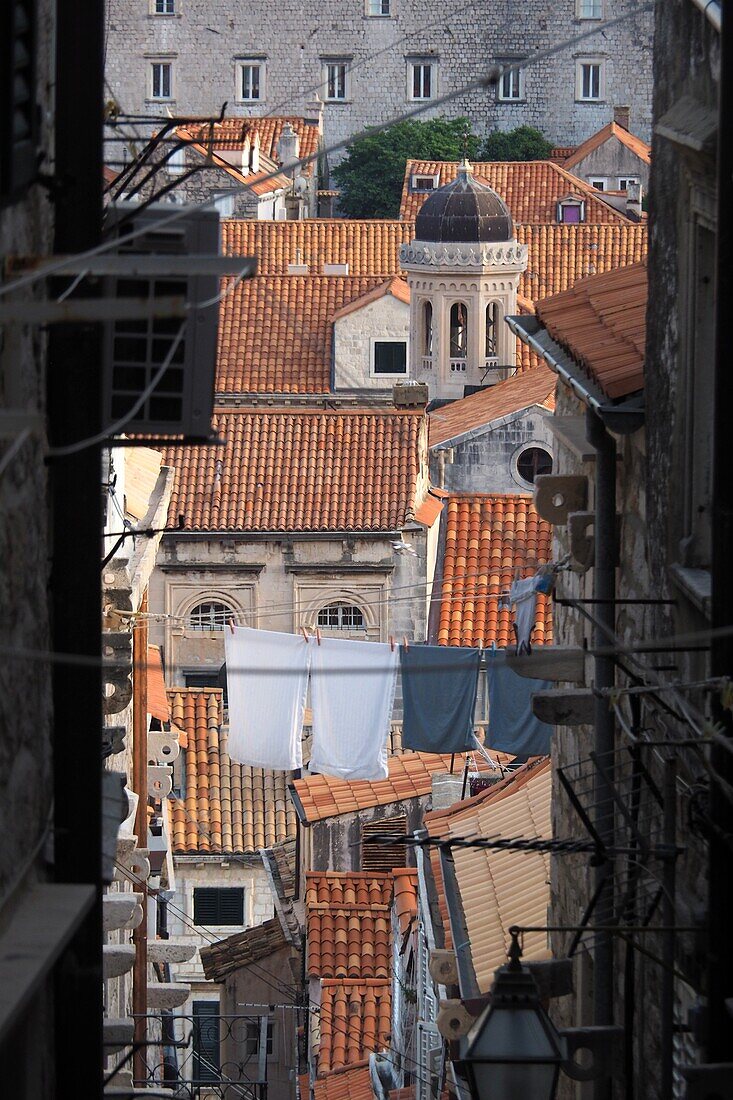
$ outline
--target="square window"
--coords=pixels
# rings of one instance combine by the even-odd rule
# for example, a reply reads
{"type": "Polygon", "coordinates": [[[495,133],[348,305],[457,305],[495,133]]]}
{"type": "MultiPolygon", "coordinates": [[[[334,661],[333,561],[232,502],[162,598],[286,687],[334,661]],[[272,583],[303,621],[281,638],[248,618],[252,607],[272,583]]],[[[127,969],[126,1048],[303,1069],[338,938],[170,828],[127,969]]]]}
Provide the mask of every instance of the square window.
{"type": "Polygon", "coordinates": [[[176,14],[175,5],[176,0],[154,0],[154,14],[159,15],[172,15],[176,14]]]}
{"type": "Polygon", "coordinates": [[[194,888],[193,894],[194,908],[194,924],[202,926],[244,926],[244,888],[194,888]]]}
{"type": "Polygon", "coordinates": [[[590,184],[593,188],[602,192],[606,190],[606,182],[605,178],[590,178],[589,181],[590,184]]]}
{"type": "Polygon", "coordinates": [[[577,0],[577,4],[576,11],[578,19],[600,20],[602,17],[602,0],[577,0]]]}
{"type": "Polygon", "coordinates": [[[576,101],[598,102],[602,99],[603,89],[603,63],[599,61],[578,61],[576,72],[576,101]]]}
{"type": "Polygon", "coordinates": [[[630,187],[639,185],[640,182],[639,177],[620,177],[618,180],[618,189],[622,191],[627,191],[630,187]]]}
{"type": "Polygon", "coordinates": [[[515,101],[524,99],[523,72],[518,68],[511,68],[503,73],[498,86],[498,99],[501,101],[515,101]]]}
{"type": "Polygon", "coordinates": [[[327,101],[333,102],[346,101],[347,97],[347,65],[346,61],[325,62],[324,71],[325,97],[327,101]]]}
{"type": "Polygon", "coordinates": [[[417,61],[408,63],[410,98],[414,100],[430,100],[436,95],[435,83],[434,63],[430,62],[417,61]]]}
{"type": "Polygon", "coordinates": [[[406,341],[395,340],[381,341],[376,340],[373,346],[373,374],[378,375],[404,375],[407,370],[407,346],[406,341]]]}
{"type": "Polygon", "coordinates": [[[172,98],[172,64],[168,62],[153,62],[151,66],[151,99],[166,100],[172,98]]]}
{"type": "Polygon", "coordinates": [[[240,101],[261,101],[264,97],[264,64],[259,61],[248,61],[238,63],[239,76],[237,92],[240,101]]]}
{"type": "Polygon", "coordinates": [[[392,15],[391,6],[391,0],[368,0],[367,7],[368,15],[372,17],[384,17],[392,15]]]}
{"type": "Polygon", "coordinates": [[[438,181],[434,175],[423,175],[413,174],[411,180],[411,190],[414,192],[428,192],[436,189],[438,185],[438,181]]]}

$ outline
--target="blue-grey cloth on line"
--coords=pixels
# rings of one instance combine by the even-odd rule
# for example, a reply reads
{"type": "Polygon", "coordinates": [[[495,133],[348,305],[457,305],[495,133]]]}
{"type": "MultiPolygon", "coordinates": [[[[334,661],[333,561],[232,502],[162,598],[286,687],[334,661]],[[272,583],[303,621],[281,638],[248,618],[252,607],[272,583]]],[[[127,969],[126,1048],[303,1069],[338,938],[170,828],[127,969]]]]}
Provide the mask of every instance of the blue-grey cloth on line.
{"type": "Polygon", "coordinates": [[[535,692],[548,689],[551,685],[549,681],[519,676],[507,664],[506,651],[488,649],[485,653],[487,668],[489,705],[487,742],[487,748],[515,755],[526,755],[530,756],[549,755],[551,750],[552,727],[535,716],[532,709],[532,696],[535,692]]]}
{"type": "Polygon", "coordinates": [[[462,752],[473,748],[474,711],[476,700],[481,651],[473,648],[418,645],[400,648],[403,698],[403,720],[402,743],[404,748],[433,753],[462,752]]]}

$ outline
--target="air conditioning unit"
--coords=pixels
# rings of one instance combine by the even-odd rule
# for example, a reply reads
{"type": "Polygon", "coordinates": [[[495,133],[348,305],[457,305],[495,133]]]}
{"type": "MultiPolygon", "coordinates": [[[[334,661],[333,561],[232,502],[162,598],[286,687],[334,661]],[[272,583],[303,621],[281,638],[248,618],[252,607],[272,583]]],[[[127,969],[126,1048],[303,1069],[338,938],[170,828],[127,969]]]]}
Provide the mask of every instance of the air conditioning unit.
{"type": "Polygon", "coordinates": [[[195,254],[217,257],[219,250],[219,216],[216,211],[191,209],[171,220],[171,205],[156,204],[141,210],[135,203],[122,203],[109,210],[110,234],[123,239],[115,255],[129,259],[129,275],[123,267],[119,274],[104,279],[104,297],[116,299],[132,298],[149,301],[153,315],[156,299],[180,299],[193,307],[183,316],[152,316],[107,322],[104,341],[103,424],[117,434],[183,435],[201,439],[210,436],[213,409],[218,320],[218,308],[216,303],[196,310],[195,305],[217,298],[220,277],[215,273],[195,274],[195,254]],[[145,258],[170,259],[169,273],[165,273],[165,262],[158,263],[156,275],[144,275],[145,258]],[[171,361],[150,392],[146,393],[169,356],[171,361]],[[125,235],[144,227],[147,231],[126,242],[125,235]],[[134,408],[146,392],[139,410],[134,408]],[[122,421],[124,429],[114,429],[122,421]]]}

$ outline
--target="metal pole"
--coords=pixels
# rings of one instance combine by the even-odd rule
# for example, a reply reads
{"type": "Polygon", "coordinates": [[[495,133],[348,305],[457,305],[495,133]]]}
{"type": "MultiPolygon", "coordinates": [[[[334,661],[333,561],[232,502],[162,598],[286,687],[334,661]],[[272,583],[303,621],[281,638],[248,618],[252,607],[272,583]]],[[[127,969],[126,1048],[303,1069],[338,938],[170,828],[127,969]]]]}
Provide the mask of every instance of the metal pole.
{"type": "MultiPolygon", "coordinates": [[[[673,1097],[673,1054],[675,981],[674,976],[675,950],[675,932],[663,933],[662,953],[661,992],[661,1097],[673,1097]]],[[[663,841],[669,851],[665,857],[663,871],[662,924],[670,928],[674,927],[675,917],[676,855],[676,759],[671,756],[665,759],[663,786],[664,801],[663,816],[663,841]]]]}
{"type": "MultiPolygon", "coordinates": [[[[139,847],[146,848],[148,831],[147,800],[147,663],[148,631],[147,620],[143,619],[133,628],[133,789],[139,796],[136,815],[135,828],[139,847]]],[[[139,1045],[135,1052],[133,1067],[133,1081],[143,1087],[147,1082],[148,1070],[145,1043],[147,1039],[147,977],[148,891],[144,888],[143,919],[133,933],[133,941],[136,950],[133,971],[133,990],[134,1042],[139,1045]]],[[[145,613],[148,608],[147,591],[142,598],[140,610],[145,613]]],[[[156,932],[152,929],[153,939],[156,932]]]]}
{"type": "MultiPolygon", "coordinates": [[[[67,1089],[91,1099],[101,1095],[102,1083],[101,761],[102,691],[100,668],[56,665],[53,680],[54,729],[55,875],[57,882],[93,884],[97,901],[78,929],[58,965],[55,992],[55,1083],[49,1083],[49,1095],[60,1095],[67,1089]]],[[[55,69],[54,248],[57,255],[77,252],[97,245],[101,231],[103,63],[103,0],[55,0],[56,65],[55,69]]],[[[101,478],[99,450],[94,447],[49,463],[53,544],[50,589],[53,650],[101,659],[101,478]]],[[[101,341],[98,325],[68,325],[52,328],[49,340],[47,397],[49,442],[56,447],[94,435],[101,427],[100,359],[101,341]]]]}
{"type": "MultiPolygon", "coordinates": [[[[586,419],[587,439],[596,451],[593,599],[598,603],[593,641],[594,647],[600,649],[607,645],[608,631],[614,631],[616,544],[616,443],[597,414],[589,408],[586,419]]],[[[594,728],[594,750],[604,763],[605,775],[596,769],[594,781],[595,827],[605,847],[612,848],[614,841],[613,799],[610,786],[614,776],[613,750],[615,743],[614,717],[607,700],[597,695],[595,699],[594,728]]],[[[593,954],[593,981],[594,1025],[599,1026],[614,1024],[613,980],[614,968],[614,937],[608,932],[599,932],[593,954]]],[[[611,925],[613,913],[613,862],[608,857],[594,869],[594,889],[599,892],[597,920],[600,925],[611,925]]],[[[615,664],[612,656],[598,655],[594,662],[595,687],[602,690],[614,686],[615,664]]],[[[594,1100],[611,1100],[611,1077],[604,1076],[594,1082],[594,1100]]]]}

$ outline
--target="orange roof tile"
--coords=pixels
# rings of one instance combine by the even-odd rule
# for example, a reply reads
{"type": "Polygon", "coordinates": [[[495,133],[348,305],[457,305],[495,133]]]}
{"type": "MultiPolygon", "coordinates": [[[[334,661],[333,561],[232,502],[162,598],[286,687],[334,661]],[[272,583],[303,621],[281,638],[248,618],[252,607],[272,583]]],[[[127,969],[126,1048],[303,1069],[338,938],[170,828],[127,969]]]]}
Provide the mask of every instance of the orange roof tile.
{"type": "MultiPolygon", "coordinates": [[[[220,123],[196,125],[178,128],[178,134],[185,128],[194,140],[198,140],[205,146],[221,152],[242,150],[248,137],[252,140],[259,135],[261,154],[277,162],[277,147],[284,125],[288,122],[300,138],[299,157],[309,157],[317,152],[320,136],[318,126],[301,117],[293,116],[238,116],[223,119],[220,123]]],[[[304,174],[309,175],[314,169],[313,162],[303,168],[304,174]]]]}
{"type": "Polygon", "coordinates": [[[307,950],[307,972],[309,977],[332,978],[373,978],[388,979],[390,973],[392,876],[360,873],[346,874],[308,873],[306,878],[307,950]]]}
{"type": "MultiPolygon", "coordinates": [[[[451,497],[448,503],[442,579],[434,585],[434,597],[440,600],[438,645],[489,646],[493,644],[501,648],[511,645],[514,639],[511,628],[513,614],[508,607],[499,605],[501,595],[507,593],[517,570],[522,578],[534,573],[538,565],[552,560],[552,527],[535,512],[531,496],[509,494],[505,495],[460,495],[451,497]]],[[[550,644],[552,637],[552,607],[548,596],[538,595],[536,624],[532,636],[534,644],[550,644]]]]}
{"type": "Polygon", "coordinates": [[[156,646],[148,646],[147,686],[147,713],[162,722],[170,722],[170,712],[164,679],[160,647],[156,646]]]}
{"type": "MultiPolygon", "coordinates": [[[[450,770],[451,754],[433,754],[408,752],[388,757],[389,779],[374,781],[349,781],[323,775],[308,775],[293,782],[291,786],[302,807],[306,824],[319,820],[427,795],[432,791],[432,773],[450,770]]],[[[488,770],[488,766],[480,759],[478,763],[479,770],[488,770]]],[[[504,761],[512,757],[494,753],[494,757],[504,761]]]]}
{"type": "MultiPolygon", "coordinates": [[[[552,161],[519,161],[515,162],[477,162],[472,164],[472,173],[477,181],[489,184],[505,202],[516,224],[553,223],[557,221],[556,203],[572,192],[586,201],[586,223],[621,223],[629,221],[625,215],[609,207],[592,187],[552,161]]],[[[400,212],[403,221],[414,219],[431,192],[411,190],[410,183],[413,174],[439,176],[439,187],[457,178],[459,163],[449,162],[407,160],[400,212]]]]}
{"type": "Polygon", "coordinates": [[[623,397],[643,388],[648,283],[646,261],[581,281],[569,290],[539,303],[536,311],[538,317],[551,336],[593,377],[610,398],[623,397]]]}
{"type": "Polygon", "coordinates": [[[592,152],[614,137],[626,147],[647,165],[651,164],[651,146],[623,127],[612,121],[597,132],[573,150],[563,162],[563,166],[567,171],[576,165],[592,152]]]}
{"type": "Polygon", "coordinates": [[[376,293],[378,297],[385,283],[381,277],[345,276],[275,276],[255,277],[242,283],[222,300],[219,319],[216,389],[217,393],[324,393],[330,391],[333,321],[340,311],[376,293]]]}
{"type": "Polygon", "coordinates": [[[333,530],[400,530],[414,515],[425,419],[422,411],[364,410],[347,411],[289,410],[268,411],[219,411],[213,418],[213,432],[226,439],[225,447],[172,447],[165,452],[164,462],[176,469],[168,520],[174,527],[182,514],[186,530],[261,530],[284,531],[333,530]]]}
{"type": "Polygon", "coordinates": [[[431,448],[483,427],[492,422],[533,405],[541,405],[549,409],[554,408],[555,376],[545,365],[539,365],[477,393],[438,408],[429,414],[429,444],[431,448]]]}
{"type": "MultiPolygon", "coordinates": [[[[547,852],[454,848],[453,855],[457,882],[460,893],[477,981],[482,992],[488,991],[493,980],[494,970],[505,962],[509,926],[541,926],[545,924],[550,897],[549,883],[550,860],[547,852]]],[[[470,839],[551,837],[551,766],[548,758],[526,764],[512,776],[481,794],[446,810],[426,815],[425,823],[431,835],[470,839]]],[[[524,958],[528,960],[548,957],[546,933],[525,933],[523,940],[524,958]]]]}
{"type": "Polygon", "coordinates": [[[321,986],[320,1041],[318,1059],[318,1076],[346,1066],[353,1068],[359,1063],[367,1060],[370,1053],[389,1049],[391,1028],[390,1024],[391,988],[389,981],[367,979],[359,981],[322,980],[321,986]]]}
{"type": "Polygon", "coordinates": [[[288,264],[297,263],[307,265],[311,274],[322,274],[324,264],[349,264],[349,276],[387,277],[400,274],[398,256],[399,246],[410,241],[413,235],[411,223],[384,220],[356,221],[341,219],[306,219],[286,222],[246,220],[224,221],[222,225],[222,250],[224,254],[257,256],[259,274],[287,275],[288,264]]]}
{"type": "Polygon", "coordinates": [[[418,914],[418,873],[416,869],[410,868],[395,868],[392,873],[394,880],[394,906],[401,933],[405,934],[416,919],[418,914]]]}
{"type": "Polygon", "coordinates": [[[334,321],[356,311],[388,294],[409,305],[410,300],[410,291],[407,282],[403,279],[393,276],[375,289],[370,291],[339,309],[333,316],[334,321]]]}
{"type": "Polygon", "coordinates": [[[226,736],[221,733],[223,694],[221,689],[174,689],[168,693],[173,721],[186,731],[188,740],[185,756],[185,796],[175,801],[173,809],[173,846],[176,853],[194,853],[249,854],[296,835],[296,821],[283,773],[266,771],[232,762],[226,751],[226,736]]]}
{"type": "Polygon", "coordinates": [[[368,1066],[363,1066],[355,1069],[348,1067],[329,1073],[322,1077],[317,1078],[314,1084],[314,1100],[373,1100],[374,1096],[372,1088],[370,1071],[368,1066]]]}
{"type": "Polygon", "coordinates": [[[426,496],[415,512],[415,520],[420,523],[428,527],[432,527],[443,511],[444,499],[439,497],[432,492],[428,492],[426,496]]]}

